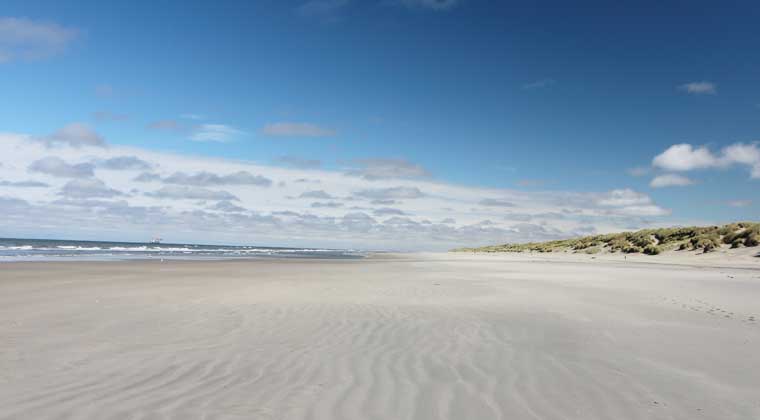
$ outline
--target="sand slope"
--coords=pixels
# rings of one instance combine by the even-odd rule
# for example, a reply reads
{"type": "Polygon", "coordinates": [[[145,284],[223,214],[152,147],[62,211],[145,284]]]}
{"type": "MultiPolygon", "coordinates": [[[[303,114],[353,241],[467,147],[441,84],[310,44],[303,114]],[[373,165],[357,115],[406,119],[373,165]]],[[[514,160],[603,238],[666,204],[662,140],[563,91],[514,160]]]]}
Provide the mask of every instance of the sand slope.
{"type": "Polygon", "coordinates": [[[277,261],[0,264],[0,419],[699,419],[758,419],[760,410],[760,271],[599,261],[542,261],[447,254],[394,256],[358,261],[277,261]]]}

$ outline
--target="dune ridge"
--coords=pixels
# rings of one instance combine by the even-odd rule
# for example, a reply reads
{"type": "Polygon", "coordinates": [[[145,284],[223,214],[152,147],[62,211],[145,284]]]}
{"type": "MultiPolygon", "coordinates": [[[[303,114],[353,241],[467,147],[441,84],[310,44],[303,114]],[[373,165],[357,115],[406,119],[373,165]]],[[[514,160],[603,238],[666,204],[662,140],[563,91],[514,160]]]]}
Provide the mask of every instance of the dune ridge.
{"type": "Polygon", "coordinates": [[[722,249],[752,248],[760,246],[760,222],[737,222],[721,226],[691,227],[679,227],[648,229],[631,232],[614,233],[540,242],[516,243],[470,248],[460,248],[452,251],[459,252],[476,252],[487,253],[510,252],[567,252],[591,254],[604,253],[616,253],[657,255],[666,251],[700,251],[707,253],[722,249]]]}

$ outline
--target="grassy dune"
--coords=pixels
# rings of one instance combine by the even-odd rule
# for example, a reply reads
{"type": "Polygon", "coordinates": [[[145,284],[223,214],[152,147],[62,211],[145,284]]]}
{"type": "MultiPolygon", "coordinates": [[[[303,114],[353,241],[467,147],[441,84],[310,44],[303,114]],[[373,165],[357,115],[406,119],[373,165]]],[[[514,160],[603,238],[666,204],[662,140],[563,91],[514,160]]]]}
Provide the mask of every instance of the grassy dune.
{"type": "Polygon", "coordinates": [[[760,245],[760,223],[750,222],[739,222],[720,226],[647,229],[634,232],[626,232],[543,242],[497,245],[474,248],[461,248],[453,251],[458,252],[575,252],[592,254],[603,252],[641,253],[655,255],[668,250],[702,250],[706,252],[710,252],[725,245],[732,248],[747,247],[754,247],[760,245]]]}

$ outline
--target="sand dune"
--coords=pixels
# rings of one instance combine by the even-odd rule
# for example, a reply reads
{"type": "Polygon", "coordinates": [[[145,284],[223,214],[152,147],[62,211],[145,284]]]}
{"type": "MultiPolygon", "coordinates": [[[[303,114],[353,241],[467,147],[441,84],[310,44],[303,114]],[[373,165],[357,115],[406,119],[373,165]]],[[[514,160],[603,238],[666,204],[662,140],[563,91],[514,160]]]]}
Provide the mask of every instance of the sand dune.
{"type": "Polygon", "coordinates": [[[755,419],[760,417],[760,273],[757,269],[696,267],[611,261],[537,260],[523,256],[423,255],[419,254],[354,261],[281,261],[74,263],[16,263],[0,265],[0,419],[709,419],[755,419]]]}

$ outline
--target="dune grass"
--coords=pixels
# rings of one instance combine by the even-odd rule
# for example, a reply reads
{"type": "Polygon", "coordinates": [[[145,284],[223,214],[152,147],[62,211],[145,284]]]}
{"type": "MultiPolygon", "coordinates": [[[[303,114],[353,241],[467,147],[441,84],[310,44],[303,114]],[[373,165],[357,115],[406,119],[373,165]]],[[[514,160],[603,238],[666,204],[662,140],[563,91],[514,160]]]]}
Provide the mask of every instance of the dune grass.
{"type": "Polygon", "coordinates": [[[705,252],[711,252],[725,245],[733,248],[758,246],[760,242],[760,223],[752,222],[739,222],[720,226],[663,228],[591,236],[553,241],[498,245],[473,248],[463,248],[452,250],[456,252],[581,252],[591,254],[602,252],[640,253],[655,255],[668,250],[701,250],[705,252]]]}

